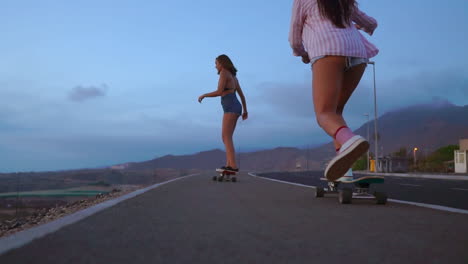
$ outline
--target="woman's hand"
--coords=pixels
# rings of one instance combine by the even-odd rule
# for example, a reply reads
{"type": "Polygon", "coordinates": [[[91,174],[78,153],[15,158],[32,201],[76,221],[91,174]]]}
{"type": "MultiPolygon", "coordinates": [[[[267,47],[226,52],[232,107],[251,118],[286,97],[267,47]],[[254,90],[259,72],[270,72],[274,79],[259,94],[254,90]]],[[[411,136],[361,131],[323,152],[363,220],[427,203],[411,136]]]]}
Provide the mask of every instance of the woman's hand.
{"type": "Polygon", "coordinates": [[[245,111],[242,115],[242,119],[244,120],[248,119],[248,113],[246,112],[245,111]]]}
{"type": "Polygon", "coordinates": [[[200,104],[205,97],[205,94],[204,94],[200,96],[199,96],[198,101],[200,104]]]}
{"type": "Polygon", "coordinates": [[[310,63],[310,59],[307,53],[306,55],[302,56],[302,62],[306,64],[310,63]]]}
{"type": "Polygon", "coordinates": [[[367,33],[371,36],[373,35],[373,31],[370,31],[363,27],[357,24],[354,24],[357,29],[360,30],[361,30],[367,33]]]}

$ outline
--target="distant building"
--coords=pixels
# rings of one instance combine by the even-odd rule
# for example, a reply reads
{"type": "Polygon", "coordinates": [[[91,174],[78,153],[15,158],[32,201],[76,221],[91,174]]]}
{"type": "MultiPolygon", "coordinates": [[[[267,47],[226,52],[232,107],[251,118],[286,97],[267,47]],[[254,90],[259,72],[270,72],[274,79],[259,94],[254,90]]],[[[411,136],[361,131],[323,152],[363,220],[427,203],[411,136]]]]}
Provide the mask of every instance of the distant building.
{"type": "Polygon", "coordinates": [[[455,150],[454,155],[454,161],[455,173],[467,173],[468,171],[468,164],[467,160],[468,148],[468,139],[460,139],[459,147],[460,149],[459,150],[455,150]]]}
{"type": "Polygon", "coordinates": [[[297,161],[296,164],[296,170],[301,170],[302,169],[302,165],[300,161],[297,161]]]}
{"type": "Polygon", "coordinates": [[[128,168],[130,164],[128,163],[124,163],[126,164],[121,164],[112,166],[109,168],[116,170],[123,170],[128,168]]]}
{"type": "Polygon", "coordinates": [[[381,172],[385,172],[389,173],[394,172],[398,173],[407,172],[409,167],[409,162],[408,158],[400,157],[392,157],[388,156],[386,157],[380,158],[379,157],[377,167],[378,165],[378,171],[381,172]]]}

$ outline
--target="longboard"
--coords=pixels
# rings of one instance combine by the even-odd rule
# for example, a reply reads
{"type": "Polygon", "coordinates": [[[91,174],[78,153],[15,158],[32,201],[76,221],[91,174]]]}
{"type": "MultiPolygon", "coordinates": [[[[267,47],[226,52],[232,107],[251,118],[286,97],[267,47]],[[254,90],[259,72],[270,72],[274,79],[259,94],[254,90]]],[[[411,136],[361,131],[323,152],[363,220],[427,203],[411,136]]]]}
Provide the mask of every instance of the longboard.
{"type": "Polygon", "coordinates": [[[373,184],[384,184],[384,177],[376,176],[365,176],[348,181],[330,181],[325,178],[320,178],[320,180],[328,182],[328,188],[316,187],[315,192],[315,197],[324,197],[325,194],[338,193],[339,202],[343,204],[350,204],[352,201],[352,199],[375,199],[378,204],[386,204],[387,200],[387,195],[383,192],[375,192],[372,194],[369,193],[370,185],[373,184]],[[338,187],[341,184],[354,184],[354,188],[344,188],[339,190],[338,187]]]}
{"type": "Polygon", "coordinates": [[[221,169],[216,169],[216,173],[217,171],[219,174],[219,176],[213,176],[213,181],[217,181],[221,182],[226,181],[236,182],[237,180],[238,179],[234,176],[238,173],[235,172],[221,169]]]}

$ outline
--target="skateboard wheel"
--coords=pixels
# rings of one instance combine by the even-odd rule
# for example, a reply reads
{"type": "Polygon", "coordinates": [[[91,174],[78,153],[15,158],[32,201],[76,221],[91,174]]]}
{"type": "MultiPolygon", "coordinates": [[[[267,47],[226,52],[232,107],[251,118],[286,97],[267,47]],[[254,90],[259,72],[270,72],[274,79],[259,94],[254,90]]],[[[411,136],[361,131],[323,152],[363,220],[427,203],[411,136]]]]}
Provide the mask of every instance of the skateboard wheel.
{"type": "Polygon", "coordinates": [[[339,191],[339,196],[338,194],[339,202],[342,204],[350,204],[352,199],[352,189],[348,188],[344,188],[344,189],[339,191]]]}
{"type": "Polygon", "coordinates": [[[324,197],[325,192],[323,188],[321,187],[316,187],[315,190],[315,196],[316,198],[320,197],[324,197]]]}
{"type": "Polygon", "coordinates": [[[231,180],[232,182],[236,182],[237,181],[236,177],[232,177],[231,180]]]}
{"type": "Polygon", "coordinates": [[[213,181],[217,181],[217,176],[213,176],[213,181]]]}
{"type": "Polygon", "coordinates": [[[222,182],[224,177],[223,176],[219,176],[221,177],[218,177],[218,181],[221,182],[222,182]]]}
{"type": "Polygon", "coordinates": [[[377,204],[386,204],[387,200],[387,196],[386,193],[380,192],[375,192],[374,194],[375,198],[376,196],[377,204]]]}

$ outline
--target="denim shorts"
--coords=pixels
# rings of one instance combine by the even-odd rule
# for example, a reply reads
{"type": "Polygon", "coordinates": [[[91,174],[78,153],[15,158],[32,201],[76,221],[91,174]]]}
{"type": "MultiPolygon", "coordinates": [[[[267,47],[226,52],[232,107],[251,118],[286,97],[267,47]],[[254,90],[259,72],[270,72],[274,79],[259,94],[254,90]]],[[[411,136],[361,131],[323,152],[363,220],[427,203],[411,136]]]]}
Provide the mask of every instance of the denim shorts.
{"type": "MultiPolygon", "coordinates": [[[[370,60],[366,58],[354,57],[347,56],[346,59],[346,64],[345,71],[347,71],[353,67],[363,63],[367,64],[369,61],[370,60]]],[[[320,59],[326,57],[326,55],[322,55],[324,56],[319,56],[312,58],[310,62],[312,68],[315,62],[320,59]]]]}
{"type": "Polygon", "coordinates": [[[224,113],[233,113],[239,115],[241,115],[242,111],[242,106],[237,98],[236,93],[234,92],[225,95],[221,97],[221,104],[223,108],[224,113]]]}

